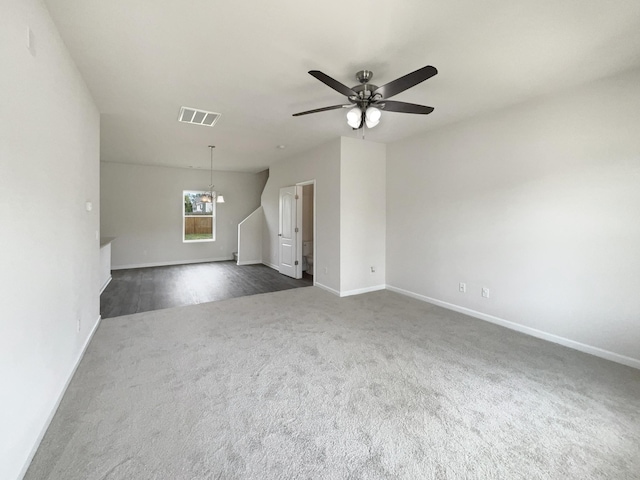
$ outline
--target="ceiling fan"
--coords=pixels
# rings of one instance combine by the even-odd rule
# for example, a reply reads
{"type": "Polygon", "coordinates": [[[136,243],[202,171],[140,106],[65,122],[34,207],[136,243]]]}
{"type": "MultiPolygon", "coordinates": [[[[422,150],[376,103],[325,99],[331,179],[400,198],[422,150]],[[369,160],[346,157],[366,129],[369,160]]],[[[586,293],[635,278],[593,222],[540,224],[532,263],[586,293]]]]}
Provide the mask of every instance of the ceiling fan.
{"type": "Polygon", "coordinates": [[[420,114],[426,115],[432,112],[435,108],[426,106],[392,100],[388,99],[430,78],[438,73],[436,68],[432,66],[426,66],[390,82],[380,87],[369,83],[373,76],[373,72],[368,70],[362,70],[356,73],[356,78],[360,84],[350,88],[316,69],[308,72],[308,73],[328,86],[347,97],[350,103],[330,106],[306,111],[293,114],[293,116],[299,116],[337,109],[350,108],[347,114],[347,123],[354,129],[358,129],[365,125],[369,128],[376,126],[380,121],[382,110],[393,112],[420,114]]]}

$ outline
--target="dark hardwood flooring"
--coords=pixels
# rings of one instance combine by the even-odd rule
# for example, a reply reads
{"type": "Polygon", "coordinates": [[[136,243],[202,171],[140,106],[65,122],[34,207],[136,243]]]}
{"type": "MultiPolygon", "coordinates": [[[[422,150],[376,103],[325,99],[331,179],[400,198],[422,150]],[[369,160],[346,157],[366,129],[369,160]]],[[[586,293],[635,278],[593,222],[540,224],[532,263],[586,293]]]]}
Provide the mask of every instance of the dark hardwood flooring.
{"type": "Polygon", "coordinates": [[[313,277],[305,273],[303,278],[298,280],[285,276],[264,265],[252,265],[238,266],[234,261],[226,261],[184,265],[118,270],[112,271],[112,280],[100,297],[100,311],[102,318],[108,318],[135,313],[209,302],[243,296],[309,286],[313,286],[313,277]]]}

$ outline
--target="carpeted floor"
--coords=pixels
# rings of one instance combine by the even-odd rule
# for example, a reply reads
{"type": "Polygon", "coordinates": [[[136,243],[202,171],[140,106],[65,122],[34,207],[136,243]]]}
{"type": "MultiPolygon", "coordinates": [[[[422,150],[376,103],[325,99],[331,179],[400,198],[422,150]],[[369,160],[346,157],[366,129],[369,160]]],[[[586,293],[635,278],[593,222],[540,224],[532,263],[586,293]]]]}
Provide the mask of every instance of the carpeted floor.
{"type": "Polygon", "coordinates": [[[27,474],[25,479],[103,480],[190,479],[640,479],[640,371],[584,354],[386,291],[339,299],[316,286],[207,304],[143,313],[103,320],[27,474]]]}

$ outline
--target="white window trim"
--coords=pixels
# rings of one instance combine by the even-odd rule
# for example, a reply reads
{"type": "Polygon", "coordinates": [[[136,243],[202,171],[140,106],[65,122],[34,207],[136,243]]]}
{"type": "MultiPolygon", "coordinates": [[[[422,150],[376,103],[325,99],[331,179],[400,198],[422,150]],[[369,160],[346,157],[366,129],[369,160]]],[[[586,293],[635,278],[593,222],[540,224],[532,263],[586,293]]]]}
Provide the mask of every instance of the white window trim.
{"type": "MultiPolygon", "coordinates": [[[[200,218],[210,216],[208,215],[189,215],[185,214],[184,199],[185,195],[189,193],[206,193],[206,190],[196,189],[182,190],[181,214],[182,218],[182,228],[181,233],[182,243],[201,243],[214,242],[216,241],[217,227],[217,207],[214,201],[213,204],[213,210],[211,215],[212,219],[212,239],[199,239],[189,240],[185,239],[185,225],[187,217],[193,217],[200,218]]],[[[213,198],[215,198],[215,192],[213,192],[213,198]]]]}

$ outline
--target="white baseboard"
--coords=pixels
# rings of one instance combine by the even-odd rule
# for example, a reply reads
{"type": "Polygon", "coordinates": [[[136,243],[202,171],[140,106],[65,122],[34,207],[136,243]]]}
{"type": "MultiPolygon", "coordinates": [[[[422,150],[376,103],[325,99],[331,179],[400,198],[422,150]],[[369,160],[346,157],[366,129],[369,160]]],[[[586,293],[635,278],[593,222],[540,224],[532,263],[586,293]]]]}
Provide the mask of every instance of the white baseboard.
{"type": "Polygon", "coordinates": [[[22,480],[28,469],[37,451],[44,436],[52,421],[74,375],[101,321],[101,317],[100,315],[86,340],[66,381],[44,424],[28,457],[27,458],[21,471],[16,480],[22,480]]]}
{"type": "Polygon", "coordinates": [[[147,263],[112,266],[112,270],[143,268],[164,266],[181,265],[212,262],[221,261],[226,261],[233,260],[233,256],[231,255],[227,257],[221,257],[204,259],[192,260],[184,260],[161,262],[155,262],[147,263]]]}
{"type": "Polygon", "coordinates": [[[340,297],[344,297],[349,296],[362,294],[375,291],[384,290],[387,286],[383,284],[381,285],[377,285],[375,286],[358,289],[356,289],[345,291],[340,292],[340,297]]]}
{"type": "Polygon", "coordinates": [[[238,260],[237,265],[241,266],[244,265],[251,265],[260,264],[264,263],[260,260],[257,260],[253,261],[239,261],[238,260]]]}
{"type": "Polygon", "coordinates": [[[618,363],[635,368],[640,369],[640,360],[579,342],[507,320],[487,314],[419,294],[386,284],[386,289],[398,293],[454,311],[461,313],[520,332],[586,353],[618,363]]]}
{"type": "Polygon", "coordinates": [[[100,294],[103,293],[103,292],[112,280],[112,276],[110,275],[106,282],[104,284],[101,288],[100,290],[100,294]]]}
{"type": "Polygon", "coordinates": [[[355,289],[341,292],[318,282],[315,282],[314,285],[320,288],[340,297],[344,297],[362,294],[375,291],[383,290],[388,287],[385,285],[380,285],[358,289],[355,289]]]}
{"type": "Polygon", "coordinates": [[[335,295],[340,296],[340,292],[334,289],[322,284],[318,282],[316,282],[315,281],[314,286],[318,287],[335,295]]]}
{"type": "Polygon", "coordinates": [[[277,271],[279,271],[279,267],[277,265],[266,262],[263,261],[262,263],[266,266],[271,268],[277,271]]]}

